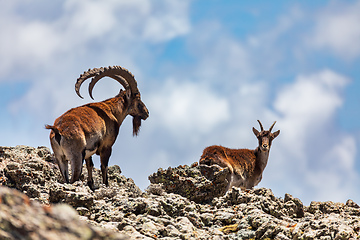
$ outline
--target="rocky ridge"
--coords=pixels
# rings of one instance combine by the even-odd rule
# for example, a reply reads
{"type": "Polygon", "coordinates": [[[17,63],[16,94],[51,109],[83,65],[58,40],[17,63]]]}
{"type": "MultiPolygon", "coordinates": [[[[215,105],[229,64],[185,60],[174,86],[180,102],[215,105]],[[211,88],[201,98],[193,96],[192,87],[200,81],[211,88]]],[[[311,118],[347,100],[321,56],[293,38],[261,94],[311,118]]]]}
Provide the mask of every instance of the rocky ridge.
{"type": "Polygon", "coordinates": [[[109,187],[105,187],[101,182],[100,170],[95,169],[94,178],[97,188],[93,193],[86,184],[86,167],[84,167],[82,180],[72,184],[64,184],[50,151],[44,147],[35,148],[24,146],[16,147],[0,147],[0,229],[0,239],[355,239],[360,238],[360,207],[350,199],[346,203],[320,202],[311,202],[310,206],[304,206],[299,199],[287,194],[282,198],[275,197],[270,189],[260,188],[245,192],[235,188],[224,195],[228,170],[194,164],[190,166],[181,166],[164,170],[160,169],[149,177],[151,184],[144,193],[134,184],[133,180],[123,176],[118,166],[109,166],[109,187]]]}

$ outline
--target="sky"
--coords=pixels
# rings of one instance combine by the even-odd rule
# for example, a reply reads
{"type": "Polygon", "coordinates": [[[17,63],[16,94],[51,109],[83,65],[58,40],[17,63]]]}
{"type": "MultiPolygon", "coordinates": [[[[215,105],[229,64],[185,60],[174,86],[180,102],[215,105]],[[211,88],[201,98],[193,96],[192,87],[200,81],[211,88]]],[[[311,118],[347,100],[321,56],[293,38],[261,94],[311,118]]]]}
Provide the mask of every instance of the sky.
{"type": "MultiPolygon", "coordinates": [[[[132,119],[128,116],[122,125],[110,159],[109,165],[119,165],[125,177],[132,178],[140,188],[145,189],[149,184],[147,177],[158,169],[191,164],[198,161],[205,147],[216,144],[232,148],[256,148],[258,143],[251,127],[259,128],[257,120],[261,121],[267,130],[275,120],[274,131],[281,130],[280,134],[273,142],[268,163],[258,187],[270,188],[278,198],[287,193],[299,198],[307,205],[312,201],[334,201],[345,202],[348,198],[360,203],[360,120],[360,78],[360,1],[309,1],[278,1],[160,0],[44,0],[10,1],[0,0],[0,82],[1,124],[0,146],[26,145],[50,147],[49,131],[44,128],[67,110],[93,101],[87,93],[87,82],[80,90],[85,99],[81,99],[75,94],[74,85],[79,75],[90,68],[119,65],[128,69],[135,75],[142,98],[150,113],[150,117],[144,121],[138,137],[132,137],[132,119]]],[[[116,95],[122,87],[115,81],[106,77],[95,86],[93,93],[95,101],[101,101],[116,95]]],[[[94,157],[94,164],[99,167],[99,157],[94,157]]]]}

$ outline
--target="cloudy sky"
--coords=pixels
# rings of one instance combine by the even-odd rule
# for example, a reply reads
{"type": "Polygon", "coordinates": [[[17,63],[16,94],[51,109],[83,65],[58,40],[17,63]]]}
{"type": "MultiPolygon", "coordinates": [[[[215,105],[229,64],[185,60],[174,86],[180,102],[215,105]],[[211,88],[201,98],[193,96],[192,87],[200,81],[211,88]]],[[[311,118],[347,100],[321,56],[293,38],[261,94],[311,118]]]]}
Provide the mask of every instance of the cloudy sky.
{"type": "MultiPolygon", "coordinates": [[[[275,130],[281,129],[279,137],[274,140],[268,164],[259,187],[271,188],[277,197],[283,197],[286,192],[298,197],[307,205],[313,200],[320,201],[330,200],[343,202],[350,198],[360,204],[360,152],[360,93],[360,1],[278,1],[274,1],[162,0],[54,0],[0,1],[0,81],[1,125],[0,146],[26,145],[50,147],[49,132],[43,128],[70,108],[91,102],[84,85],[81,93],[86,99],[81,99],[75,94],[74,85],[77,78],[82,72],[90,68],[113,65],[120,65],[130,70],[136,77],[142,97],[150,112],[150,117],[144,122],[139,137],[132,137],[132,125],[130,116],[124,121],[110,160],[110,165],[119,164],[125,176],[131,178],[143,189],[148,186],[147,176],[159,169],[197,162],[205,146],[217,144],[234,148],[255,148],[258,142],[250,129],[259,127],[256,120],[260,119],[266,129],[276,120],[275,130]]],[[[99,101],[116,95],[121,86],[111,79],[103,79],[94,89],[94,99],[99,101]]],[[[98,156],[93,161],[99,166],[98,156]]]]}

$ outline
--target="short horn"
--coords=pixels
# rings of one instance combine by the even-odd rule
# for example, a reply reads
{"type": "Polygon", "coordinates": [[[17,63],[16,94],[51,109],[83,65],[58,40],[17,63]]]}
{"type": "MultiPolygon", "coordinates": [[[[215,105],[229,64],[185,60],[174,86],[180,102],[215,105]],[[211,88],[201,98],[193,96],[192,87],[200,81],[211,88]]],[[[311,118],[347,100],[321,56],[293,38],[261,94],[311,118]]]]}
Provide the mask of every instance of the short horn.
{"type": "Polygon", "coordinates": [[[269,130],[269,132],[271,132],[273,128],[276,123],[276,120],[271,126],[269,130]]]}
{"type": "Polygon", "coordinates": [[[264,129],[261,122],[259,121],[261,120],[257,120],[260,126],[262,132],[263,130],[264,132],[264,129]]]}

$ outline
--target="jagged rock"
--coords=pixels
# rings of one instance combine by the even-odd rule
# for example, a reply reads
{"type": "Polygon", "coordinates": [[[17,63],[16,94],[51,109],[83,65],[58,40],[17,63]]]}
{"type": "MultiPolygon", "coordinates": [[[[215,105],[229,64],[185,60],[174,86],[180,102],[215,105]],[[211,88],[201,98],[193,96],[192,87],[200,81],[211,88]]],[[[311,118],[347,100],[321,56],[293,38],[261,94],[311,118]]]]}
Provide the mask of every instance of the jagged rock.
{"type": "Polygon", "coordinates": [[[218,197],[224,195],[228,184],[227,178],[230,173],[228,168],[220,168],[219,166],[215,165],[210,166],[201,164],[194,163],[192,166],[182,165],[176,168],[169,167],[167,170],[160,169],[155,173],[149,176],[149,179],[152,184],[162,184],[165,191],[169,193],[173,193],[178,194],[198,203],[203,203],[210,202],[214,197],[218,197]]]}
{"type": "Polygon", "coordinates": [[[197,216],[201,223],[195,220],[196,226],[203,229],[208,227],[213,229],[217,227],[222,233],[221,237],[232,239],[249,239],[253,238],[260,239],[301,239],[312,238],[319,239],[328,237],[332,239],[347,239],[358,236],[360,229],[359,225],[360,209],[358,205],[349,199],[346,204],[327,202],[312,202],[309,207],[305,207],[301,201],[289,194],[285,194],[284,200],[275,197],[271,190],[263,188],[243,191],[235,187],[224,196],[223,195],[227,182],[222,186],[220,191],[214,187],[214,181],[226,180],[228,172],[224,169],[211,166],[206,169],[201,165],[194,164],[190,166],[180,166],[176,168],[160,169],[149,177],[152,184],[161,184],[164,191],[168,193],[176,193],[196,202],[201,206],[199,214],[191,214],[197,216]],[[208,210],[203,206],[209,206],[208,210]]]}
{"type": "Polygon", "coordinates": [[[49,150],[43,147],[37,148],[18,146],[12,148],[0,146],[0,183],[25,193],[27,198],[21,193],[4,187],[0,188],[0,239],[17,239],[23,236],[41,239],[61,238],[57,237],[58,231],[66,231],[60,237],[69,237],[75,234],[78,239],[91,239],[86,236],[99,236],[95,239],[110,239],[115,234],[121,233],[127,235],[132,239],[355,239],[360,237],[360,206],[350,199],[345,203],[313,202],[308,206],[304,206],[300,199],[286,193],[283,199],[276,197],[270,189],[260,188],[244,191],[235,187],[225,194],[229,169],[215,166],[205,166],[194,164],[190,166],[181,166],[164,170],[160,169],[149,177],[152,183],[144,193],[131,180],[123,176],[118,166],[109,166],[109,187],[103,186],[100,170],[94,169],[94,179],[98,188],[92,192],[86,184],[87,173],[85,166],[81,180],[73,184],[64,184],[57,167],[49,150]],[[44,221],[56,227],[42,228],[44,221]],[[47,209],[51,209],[51,214],[47,213],[47,209]],[[67,217],[58,217],[60,213],[67,217]],[[13,229],[17,231],[10,231],[9,226],[13,229]],[[8,204],[2,204],[10,199],[8,204]],[[49,233],[50,229],[56,233],[49,233]]]}
{"type": "MultiPolygon", "coordinates": [[[[94,192],[86,185],[87,171],[84,164],[81,180],[73,184],[65,184],[59,170],[49,149],[45,147],[34,148],[26,146],[17,146],[15,147],[0,147],[0,176],[2,176],[0,180],[1,185],[17,189],[23,192],[31,198],[47,204],[52,203],[67,203],[75,207],[80,206],[84,206],[88,207],[93,204],[94,198],[102,199],[106,197],[110,197],[120,191],[124,194],[131,196],[138,196],[143,193],[135,184],[132,179],[125,178],[121,173],[119,166],[110,166],[108,170],[109,176],[110,188],[106,188],[100,187],[94,192]]],[[[98,169],[94,169],[93,177],[97,185],[102,185],[101,171],[98,169]]]]}
{"type": "Polygon", "coordinates": [[[0,182],[3,185],[17,189],[27,194],[29,197],[40,200],[42,202],[47,203],[47,195],[49,191],[48,183],[61,181],[62,179],[55,163],[54,163],[49,149],[44,147],[33,148],[26,146],[17,146],[15,147],[0,147],[0,175],[2,176],[0,182]]]}
{"type": "Polygon", "coordinates": [[[80,221],[76,211],[69,206],[63,204],[50,206],[48,205],[42,205],[36,201],[31,201],[24,193],[1,186],[0,187],[0,239],[16,240],[17,239],[100,239],[129,239],[127,236],[116,232],[102,229],[89,225],[84,221],[80,221]]]}

